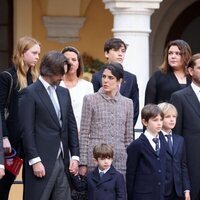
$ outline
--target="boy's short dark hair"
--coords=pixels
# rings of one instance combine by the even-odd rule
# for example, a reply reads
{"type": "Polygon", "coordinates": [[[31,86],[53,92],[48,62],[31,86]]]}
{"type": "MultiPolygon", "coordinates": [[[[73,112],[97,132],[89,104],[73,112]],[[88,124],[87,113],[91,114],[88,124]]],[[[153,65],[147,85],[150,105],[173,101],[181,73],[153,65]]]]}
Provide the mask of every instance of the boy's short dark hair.
{"type": "Polygon", "coordinates": [[[97,161],[98,159],[99,158],[113,158],[114,154],[114,152],[112,146],[104,143],[96,145],[93,149],[93,156],[97,161]]]}
{"type": "Polygon", "coordinates": [[[121,47],[123,46],[125,49],[126,51],[127,47],[127,43],[126,45],[125,42],[118,38],[112,38],[110,39],[109,39],[105,42],[104,47],[104,52],[108,52],[112,49],[117,50],[121,47]]]}
{"type": "Polygon", "coordinates": [[[164,115],[161,109],[155,104],[148,104],[144,106],[141,112],[141,118],[145,120],[147,122],[148,122],[150,118],[154,118],[158,116],[159,114],[163,120],[164,116],[164,115]]]}

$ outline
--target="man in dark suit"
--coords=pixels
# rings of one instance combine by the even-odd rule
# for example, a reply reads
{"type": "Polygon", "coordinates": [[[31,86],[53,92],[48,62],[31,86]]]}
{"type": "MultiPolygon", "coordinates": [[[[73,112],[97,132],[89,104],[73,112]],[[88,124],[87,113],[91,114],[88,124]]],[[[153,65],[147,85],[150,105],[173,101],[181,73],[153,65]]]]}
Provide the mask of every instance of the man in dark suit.
{"type": "Polygon", "coordinates": [[[20,129],[22,132],[22,138],[24,149],[25,158],[24,161],[24,200],[45,200],[52,199],[67,200],[71,199],[70,188],[68,178],[68,172],[77,173],[78,171],[79,150],[78,137],[78,133],[76,123],[72,109],[70,97],[68,90],[59,86],[58,86],[67,67],[67,62],[66,58],[62,53],[55,51],[51,51],[44,56],[41,62],[40,71],[41,76],[39,78],[36,82],[22,91],[19,103],[20,123],[20,129]],[[69,151],[71,155],[71,161],[69,158],[69,151]]]}
{"type": "MultiPolygon", "coordinates": [[[[129,98],[132,99],[134,108],[134,124],[135,126],[139,113],[139,91],[137,81],[137,79],[135,75],[130,73],[131,72],[124,71],[124,78],[122,83],[121,84],[120,89],[120,93],[124,96],[129,98]]],[[[121,39],[117,38],[112,38],[108,40],[107,40],[104,45],[104,50],[105,56],[109,63],[112,62],[117,62],[121,64],[122,64],[124,60],[127,47],[127,43],[126,45],[121,39]]],[[[93,74],[91,83],[92,82],[93,83],[94,91],[97,92],[100,88],[102,85],[102,81],[101,79],[104,68],[102,67],[100,71],[93,74]]]]}
{"type": "Polygon", "coordinates": [[[0,114],[0,179],[5,175],[4,166],[4,157],[3,142],[2,129],[2,125],[1,116],[0,114]]]}
{"type": "Polygon", "coordinates": [[[192,82],[191,85],[184,89],[179,91],[172,94],[171,99],[172,104],[174,104],[178,111],[178,116],[176,125],[173,131],[181,135],[185,138],[186,150],[188,165],[189,174],[191,182],[191,200],[199,200],[200,198],[200,159],[200,120],[200,92],[199,94],[200,88],[200,54],[196,54],[191,57],[188,63],[188,70],[189,74],[192,78],[192,82]]]}

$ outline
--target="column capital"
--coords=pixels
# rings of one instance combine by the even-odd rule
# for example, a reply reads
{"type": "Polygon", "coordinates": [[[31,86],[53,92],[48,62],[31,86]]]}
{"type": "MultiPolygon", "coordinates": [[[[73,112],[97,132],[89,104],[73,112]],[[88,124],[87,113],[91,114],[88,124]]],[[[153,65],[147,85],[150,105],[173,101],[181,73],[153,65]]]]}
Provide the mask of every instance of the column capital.
{"type": "Polygon", "coordinates": [[[151,15],[154,11],[154,10],[159,8],[160,4],[163,0],[102,0],[105,5],[105,8],[110,10],[111,11],[113,15],[122,13],[126,14],[130,14],[137,13],[151,15]]]}

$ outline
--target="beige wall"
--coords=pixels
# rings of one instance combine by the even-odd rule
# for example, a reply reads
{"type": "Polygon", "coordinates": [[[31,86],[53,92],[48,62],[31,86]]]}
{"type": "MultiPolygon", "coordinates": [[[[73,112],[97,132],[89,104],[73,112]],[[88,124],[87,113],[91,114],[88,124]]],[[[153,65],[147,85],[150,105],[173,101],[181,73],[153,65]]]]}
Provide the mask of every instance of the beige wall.
{"type": "Polygon", "coordinates": [[[43,13],[41,5],[39,0],[33,0],[32,3],[32,23],[33,21],[32,30],[32,36],[39,40],[42,45],[42,49],[41,56],[46,52],[50,50],[60,50],[64,47],[69,45],[74,46],[79,49],[81,53],[85,52],[88,54],[105,62],[103,50],[103,45],[106,39],[112,37],[112,30],[111,32],[113,22],[113,18],[111,14],[107,9],[106,11],[104,5],[101,0],[92,0],[89,5],[85,13],[86,20],[83,27],[80,32],[80,41],[76,42],[68,42],[64,44],[49,40],[46,39],[47,34],[46,30],[43,24],[42,19],[43,15],[46,15],[46,13],[43,13]]]}

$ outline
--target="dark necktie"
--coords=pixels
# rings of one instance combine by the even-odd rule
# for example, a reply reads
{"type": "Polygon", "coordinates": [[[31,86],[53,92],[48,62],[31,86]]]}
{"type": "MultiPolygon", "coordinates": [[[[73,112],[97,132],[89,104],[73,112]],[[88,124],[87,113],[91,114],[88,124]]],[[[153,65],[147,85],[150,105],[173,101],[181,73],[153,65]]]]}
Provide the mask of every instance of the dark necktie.
{"type": "Polygon", "coordinates": [[[167,138],[167,142],[171,153],[172,153],[172,137],[171,139],[172,135],[169,134],[164,136],[168,137],[167,138]]]}
{"type": "Polygon", "coordinates": [[[102,178],[104,174],[104,172],[100,172],[99,174],[101,179],[102,178]]]}
{"type": "Polygon", "coordinates": [[[159,146],[159,138],[154,138],[152,139],[156,146],[155,147],[156,154],[159,155],[159,149],[160,151],[159,146]]]}

